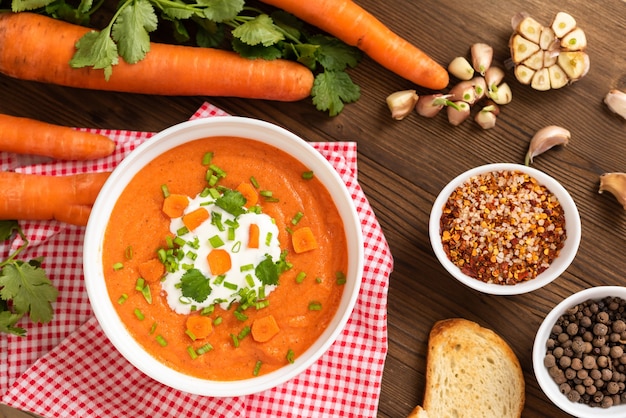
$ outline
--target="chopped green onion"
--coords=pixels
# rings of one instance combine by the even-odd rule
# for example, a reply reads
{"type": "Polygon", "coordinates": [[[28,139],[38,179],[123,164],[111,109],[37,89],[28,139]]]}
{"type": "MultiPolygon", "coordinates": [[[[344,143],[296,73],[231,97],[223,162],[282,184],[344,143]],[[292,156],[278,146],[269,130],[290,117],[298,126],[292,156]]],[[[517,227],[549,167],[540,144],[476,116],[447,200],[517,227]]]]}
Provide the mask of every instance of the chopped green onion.
{"type": "Polygon", "coordinates": [[[137,308],[135,308],[134,313],[138,320],[143,321],[145,318],[144,314],[137,308]]]}
{"type": "Polygon", "coordinates": [[[342,285],[346,284],[347,280],[345,274],[342,272],[337,272],[336,275],[336,282],[338,285],[342,285]]]}
{"type": "MultiPolygon", "coordinates": [[[[187,245],[187,241],[182,238],[178,236],[173,239],[173,244],[177,246],[178,247],[183,247],[186,243],[187,245]]],[[[188,232],[188,230],[187,231],[183,231],[184,233],[188,232]]]]}
{"type": "Polygon", "coordinates": [[[256,188],[258,189],[260,187],[258,182],[254,176],[251,176],[250,179],[251,184],[256,188]]]}
{"type": "Polygon", "coordinates": [[[213,248],[218,248],[224,245],[224,243],[220,236],[216,235],[213,236],[209,238],[209,242],[213,248]]]}
{"type": "Polygon", "coordinates": [[[212,161],[214,154],[213,152],[208,152],[204,154],[202,160],[202,165],[207,166],[209,166],[212,162],[212,161]]]}
{"type": "Polygon", "coordinates": [[[225,281],[224,280],[223,285],[224,287],[231,290],[237,290],[238,288],[237,284],[225,281]]]}
{"type": "Polygon", "coordinates": [[[186,328],[185,334],[193,341],[195,341],[197,338],[193,332],[191,330],[187,329],[186,328]]]}
{"type": "Polygon", "coordinates": [[[122,269],[123,269],[124,266],[123,263],[119,262],[114,264],[113,265],[113,269],[114,271],[118,271],[122,269]]]}
{"type": "Polygon", "coordinates": [[[166,340],[163,336],[159,335],[158,334],[155,338],[158,344],[163,347],[167,346],[167,344],[168,344],[166,340]]]}
{"type": "Polygon", "coordinates": [[[316,277],[315,281],[319,284],[322,283],[322,278],[320,277],[316,277]]]}
{"type": "Polygon", "coordinates": [[[118,298],[117,303],[121,305],[122,304],[128,299],[128,295],[125,293],[118,298]]]}
{"type": "Polygon", "coordinates": [[[238,311],[234,311],[233,314],[238,320],[243,321],[247,320],[249,318],[246,315],[238,311]]]}
{"type": "Polygon", "coordinates": [[[292,218],[291,222],[293,225],[297,225],[304,215],[301,211],[297,212],[295,216],[292,218]]]}
{"type": "MultiPolygon", "coordinates": [[[[207,187],[206,187],[200,192],[199,196],[203,198],[204,198],[210,195],[210,189],[207,187]]],[[[206,205],[209,203],[204,202],[200,204],[202,205],[206,205]]]]}
{"type": "Polygon", "coordinates": [[[136,291],[142,291],[145,285],[145,279],[141,278],[143,277],[138,277],[140,278],[137,278],[135,288],[136,291]]]}
{"type": "Polygon", "coordinates": [[[236,348],[240,347],[239,346],[239,341],[238,336],[234,334],[230,334],[231,338],[233,342],[233,346],[236,348]]]}
{"type": "Polygon", "coordinates": [[[144,298],[148,304],[152,304],[152,299],[150,286],[147,284],[142,288],[141,292],[144,297],[144,298]]]}
{"type": "Polygon", "coordinates": [[[153,322],[153,323],[149,332],[150,335],[154,334],[154,333],[156,330],[157,326],[157,322],[153,322]]]}
{"type": "Polygon", "coordinates": [[[265,245],[268,246],[272,243],[271,242],[273,235],[271,232],[268,232],[265,239],[265,245]]]}
{"type": "Polygon", "coordinates": [[[191,358],[194,360],[198,357],[198,355],[192,346],[188,346],[186,349],[191,358]]]}
{"type": "Polygon", "coordinates": [[[265,292],[265,286],[262,286],[259,288],[258,299],[264,299],[266,295],[265,292]]]}
{"type": "Polygon", "coordinates": [[[125,252],[125,257],[127,260],[131,260],[133,257],[133,249],[130,245],[126,247],[125,252]]]}
{"type": "Polygon", "coordinates": [[[220,192],[215,188],[210,188],[209,191],[210,196],[214,199],[218,199],[220,196],[220,192]]]}
{"type": "Polygon", "coordinates": [[[213,321],[213,325],[216,326],[221,324],[223,320],[224,319],[220,316],[216,317],[213,321]]]}
{"type": "Polygon", "coordinates": [[[214,164],[212,164],[208,167],[216,173],[216,176],[221,177],[221,178],[226,177],[226,172],[221,169],[221,168],[214,164]]]}
{"type": "Polygon", "coordinates": [[[255,303],[255,308],[258,310],[265,308],[269,306],[269,300],[262,300],[255,303]]]}
{"type": "Polygon", "coordinates": [[[288,349],[286,356],[287,361],[291,364],[293,364],[294,363],[295,355],[294,351],[292,349],[288,349]]]}
{"type": "Polygon", "coordinates": [[[250,326],[247,326],[243,328],[242,329],[238,335],[238,339],[241,340],[250,334],[251,330],[250,326]]]}
{"type": "Polygon", "coordinates": [[[196,351],[198,355],[202,355],[213,349],[213,347],[210,343],[206,343],[197,349],[196,351]]]}
{"type": "Polygon", "coordinates": [[[251,264],[248,264],[240,266],[240,272],[242,272],[252,270],[255,268],[254,264],[250,263],[251,264]]]}
{"type": "Polygon", "coordinates": [[[179,228],[176,233],[179,236],[185,235],[185,234],[189,233],[189,229],[185,226],[184,226],[180,228],[179,228]]]}
{"type": "Polygon", "coordinates": [[[161,186],[161,190],[164,198],[167,198],[170,194],[170,192],[168,186],[166,184],[162,184],[161,186]]]}
{"type": "Polygon", "coordinates": [[[229,227],[227,233],[227,238],[230,242],[231,241],[235,239],[235,228],[233,227],[229,227]]]}
{"type": "Polygon", "coordinates": [[[221,213],[217,212],[211,212],[211,224],[215,225],[218,229],[220,231],[224,231],[224,227],[222,223],[222,217],[221,213]]]}
{"type": "Polygon", "coordinates": [[[312,301],[314,302],[310,302],[308,306],[308,309],[312,311],[320,311],[322,308],[322,306],[320,302],[318,302],[312,301]]]}
{"type": "Polygon", "coordinates": [[[170,249],[174,247],[174,243],[172,237],[168,235],[165,238],[168,249],[169,247],[170,249]]]}
{"type": "Polygon", "coordinates": [[[200,313],[201,315],[205,316],[209,315],[213,313],[215,308],[215,305],[210,305],[203,308],[200,313]]]}
{"type": "Polygon", "coordinates": [[[308,180],[312,179],[314,176],[314,172],[312,171],[307,171],[303,172],[302,175],[301,175],[303,179],[308,180]]]}
{"type": "Polygon", "coordinates": [[[261,368],[262,364],[261,360],[258,360],[255,365],[253,372],[254,377],[255,376],[258,376],[259,373],[261,368]]]}
{"type": "Polygon", "coordinates": [[[254,280],[251,274],[247,274],[245,277],[246,282],[250,287],[254,287],[254,280]]]}
{"type": "Polygon", "coordinates": [[[295,279],[296,283],[298,283],[299,284],[303,282],[306,277],[306,273],[302,271],[298,273],[295,279]]]}
{"type": "Polygon", "coordinates": [[[192,260],[196,260],[197,258],[197,253],[190,251],[189,250],[186,254],[187,257],[192,260]]]}
{"type": "Polygon", "coordinates": [[[241,241],[238,241],[232,246],[231,251],[234,253],[238,253],[240,251],[241,247],[241,241]]]}

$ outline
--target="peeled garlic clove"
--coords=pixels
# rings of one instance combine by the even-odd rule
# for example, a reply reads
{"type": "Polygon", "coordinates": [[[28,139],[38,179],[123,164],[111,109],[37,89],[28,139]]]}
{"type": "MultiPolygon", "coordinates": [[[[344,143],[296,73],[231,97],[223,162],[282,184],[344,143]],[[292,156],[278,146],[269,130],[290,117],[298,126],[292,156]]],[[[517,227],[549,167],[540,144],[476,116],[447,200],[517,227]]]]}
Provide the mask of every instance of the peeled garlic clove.
{"type": "Polygon", "coordinates": [[[464,57],[455,57],[450,63],[448,67],[449,73],[461,80],[470,80],[474,75],[474,69],[467,59],[464,57]]]}
{"type": "Polygon", "coordinates": [[[512,99],[512,92],[509,85],[507,83],[503,83],[498,86],[496,90],[491,90],[489,96],[493,102],[499,105],[504,105],[510,103],[512,99]]]}
{"type": "Polygon", "coordinates": [[[540,49],[539,45],[528,40],[518,34],[513,36],[510,42],[510,46],[512,55],[512,58],[515,63],[520,63],[528,58],[540,49]]]}
{"type": "Polygon", "coordinates": [[[392,93],[386,99],[387,104],[391,112],[392,119],[401,120],[413,111],[419,98],[415,90],[405,90],[392,93]]]}
{"type": "Polygon", "coordinates": [[[561,52],[558,57],[557,62],[572,82],[584,77],[587,73],[590,67],[590,61],[588,56],[585,52],[579,51],[572,52],[561,52]]]}
{"type": "Polygon", "coordinates": [[[585,33],[579,28],[577,28],[567,34],[562,38],[560,44],[562,48],[568,51],[575,51],[582,50],[587,47],[587,42],[585,33]]]}
{"type": "Polygon", "coordinates": [[[454,126],[458,126],[467,119],[470,115],[470,106],[468,103],[461,101],[457,101],[447,106],[447,114],[449,123],[454,126]]]}
{"type": "Polygon", "coordinates": [[[572,16],[567,13],[563,12],[556,13],[556,15],[552,23],[551,27],[557,37],[561,38],[568,33],[574,29],[577,25],[576,20],[572,16]]]}
{"type": "Polygon", "coordinates": [[[613,173],[605,173],[600,176],[600,181],[599,192],[600,194],[607,191],[614,195],[618,201],[624,208],[626,211],[626,173],[621,173],[615,172],[613,173]]]}
{"type": "Polygon", "coordinates": [[[611,89],[604,98],[605,103],[611,111],[617,114],[626,119],[626,92],[621,91],[616,89],[611,89]]]}
{"type": "Polygon", "coordinates": [[[536,132],[530,142],[529,148],[525,158],[525,163],[527,166],[533,163],[533,158],[541,154],[555,146],[560,145],[564,146],[568,144],[571,137],[570,132],[562,127],[552,125],[543,128],[536,132]]]}
{"type": "Polygon", "coordinates": [[[497,105],[493,104],[484,107],[476,114],[474,119],[481,128],[486,130],[495,127],[498,114],[499,114],[499,109],[497,105]]]}
{"type": "Polygon", "coordinates": [[[529,68],[523,65],[517,65],[519,66],[515,67],[514,73],[517,80],[521,83],[525,85],[526,85],[530,84],[536,71],[529,68]]]}
{"type": "Polygon", "coordinates": [[[493,49],[490,45],[483,43],[476,43],[471,46],[470,51],[472,58],[472,65],[474,69],[482,75],[484,75],[487,70],[491,65],[493,56],[493,49]]]}
{"type": "Polygon", "coordinates": [[[553,89],[558,89],[563,87],[568,84],[568,78],[565,72],[557,65],[553,65],[548,68],[550,83],[550,87],[553,89]]]}

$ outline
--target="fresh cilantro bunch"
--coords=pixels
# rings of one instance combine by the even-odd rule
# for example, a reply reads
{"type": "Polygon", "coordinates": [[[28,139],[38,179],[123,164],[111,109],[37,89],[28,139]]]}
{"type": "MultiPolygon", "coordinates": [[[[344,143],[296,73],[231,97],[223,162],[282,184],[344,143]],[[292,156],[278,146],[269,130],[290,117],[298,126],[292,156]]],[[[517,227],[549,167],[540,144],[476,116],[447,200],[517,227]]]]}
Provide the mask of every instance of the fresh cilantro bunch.
{"type": "Polygon", "coordinates": [[[53,314],[52,303],[57,299],[58,291],[52,284],[41,267],[42,258],[38,258],[25,262],[16,259],[17,255],[29,245],[17,221],[0,221],[0,240],[5,241],[13,237],[17,234],[23,239],[24,243],[5,260],[0,262],[0,333],[7,333],[22,336],[26,334],[26,330],[16,325],[21,318],[26,315],[34,322],[48,323],[52,318],[53,314]]]}
{"type": "MultiPolygon", "coordinates": [[[[328,112],[331,117],[341,112],[345,103],[352,103],[360,98],[360,89],[351,79],[346,70],[357,65],[362,55],[358,49],[350,46],[335,38],[320,34],[312,34],[307,31],[304,23],[292,15],[279,10],[269,14],[246,5],[244,0],[122,0],[107,26],[99,32],[89,32],[77,42],[77,50],[70,63],[74,68],[91,67],[104,70],[105,79],[109,78],[120,57],[130,64],[136,63],[144,59],[150,48],[150,33],[155,31],[160,21],[171,22],[176,41],[183,43],[190,41],[194,33],[197,46],[219,48],[227,46],[242,56],[253,59],[287,59],[303,63],[316,74],[312,93],[313,102],[318,110],[328,112]]],[[[63,0],[12,0],[12,11],[17,12],[39,9],[53,17],[87,26],[91,17],[104,2],[100,1],[94,4],[92,0],[83,0],[76,7],[63,0]]]]}

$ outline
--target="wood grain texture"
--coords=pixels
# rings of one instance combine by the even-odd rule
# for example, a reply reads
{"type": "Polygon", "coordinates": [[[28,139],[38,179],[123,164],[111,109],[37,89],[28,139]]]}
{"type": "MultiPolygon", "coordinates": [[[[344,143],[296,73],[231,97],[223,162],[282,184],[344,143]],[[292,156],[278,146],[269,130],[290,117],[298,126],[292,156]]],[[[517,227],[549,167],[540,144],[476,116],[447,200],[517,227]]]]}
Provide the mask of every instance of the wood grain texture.
{"type": "MultiPolygon", "coordinates": [[[[233,114],[257,118],[281,125],[310,141],[358,141],[359,180],[376,213],[390,245],[396,266],[390,281],[388,316],[389,352],[384,374],[378,416],[393,418],[406,416],[423,398],[427,335],[436,320],[452,317],[465,317],[493,330],[509,342],[521,361],[526,382],[527,400],[523,417],[568,417],[548,401],[535,380],[531,362],[531,350],[535,333],[548,310],[574,292],[594,285],[626,285],[626,212],[610,194],[598,195],[599,175],[609,171],[626,171],[626,122],[606,109],[601,100],[610,88],[626,89],[626,2],[620,0],[551,2],[513,0],[502,4],[479,0],[464,2],[453,0],[357,0],[363,6],[445,66],[456,56],[468,54],[471,43],[486,42],[494,46],[496,62],[507,60],[511,14],[524,10],[546,25],[561,10],[573,15],[588,37],[591,72],[578,83],[558,91],[538,92],[517,83],[509,72],[506,79],[513,89],[513,102],[503,107],[496,128],[484,132],[471,120],[457,127],[450,126],[443,114],[431,120],[412,115],[401,121],[392,121],[384,97],[396,90],[417,88],[367,58],[350,74],[362,89],[362,98],[334,119],[314,110],[309,100],[296,103],[278,103],[255,100],[196,97],[154,97],[107,92],[85,91],[16,80],[0,75],[0,112],[72,126],[156,131],[185,120],[206,100],[233,114]],[[572,132],[571,144],[536,157],[534,166],[558,179],[576,200],[584,227],[579,253],[570,268],[552,284],[530,294],[509,297],[482,295],[462,286],[443,270],[431,250],[428,235],[428,218],[433,201],[445,183],[466,169],[492,162],[523,162],[529,141],[536,130],[551,124],[564,126],[572,132]]],[[[429,93],[417,87],[419,94],[429,93]]]]}

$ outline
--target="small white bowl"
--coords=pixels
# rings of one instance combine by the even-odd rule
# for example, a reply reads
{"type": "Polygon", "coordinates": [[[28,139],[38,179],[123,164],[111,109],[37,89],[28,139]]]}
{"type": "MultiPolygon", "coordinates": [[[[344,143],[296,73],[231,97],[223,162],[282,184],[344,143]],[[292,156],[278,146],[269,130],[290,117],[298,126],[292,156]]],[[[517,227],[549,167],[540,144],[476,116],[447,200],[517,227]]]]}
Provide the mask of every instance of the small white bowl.
{"type": "Polygon", "coordinates": [[[360,220],[350,193],[339,175],[329,162],[308,143],[294,134],[278,126],[255,119],[228,116],[194,120],[176,125],[157,134],[137,148],[118,165],[103,187],[93,207],[85,235],[83,259],[86,286],[93,311],[107,337],[121,354],[132,364],[148,376],[170,387],[194,394],[217,397],[241,396],[259,392],[275,387],[291,379],[309,367],[327,351],[343,330],[352,312],[359,293],[364,265],[364,247],[360,220]],[[343,221],[348,248],[348,265],[345,288],[336,313],[318,340],[304,353],[297,357],[294,363],[267,374],[239,381],[214,381],[197,378],[178,372],[158,361],[144,350],[129,333],[119,317],[108,294],[103,272],[102,247],[106,226],[118,196],[138,171],[158,156],[177,146],[194,140],[212,136],[242,137],[262,142],[278,148],[294,157],[315,172],[316,177],[324,184],[332,197],[343,221]]]}
{"type": "Polygon", "coordinates": [[[550,176],[534,168],[519,164],[502,163],[479,166],[469,170],[459,175],[446,185],[435,200],[430,216],[429,225],[429,234],[432,247],[437,258],[448,272],[459,281],[471,288],[487,294],[502,295],[511,295],[527,293],[542,287],[553,281],[563,273],[572,262],[577,252],[581,237],[581,225],[579,213],[573,199],[563,186],[550,176]],[[505,170],[523,172],[535,178],[539,183],[546,187],[556,196],[564,210],[566,231],[567,237],[558,257],[551,263],[550,267],[533,279],[512,285],[487,283],[462,273],[461,269],[450,260],[444,250],[440,233],[440,221],[445,203],[454,190],[472,177],[481,174],[505,170]]]}
{"type": "Polygon", "coordinates": [[[626,418],[626,404],[616,405],[608,408],[594,407],[584,404],[571,402],[565,395],[560,392],[559,387],[548,373],[548,369],[544,365],[544,359],[546,352],[546,344],[554,324],[568,309],[588,300],[600,300],[608,296],[620,298],[626,300],[626,287],[616,286],[602,286],[585,289],[572,295],[560,302],[545,318],[537,332],[533,347],[532,359],[535,376],[541,388],[548,398],[558,407],[565,412],[579,418],[626,418]]]}

